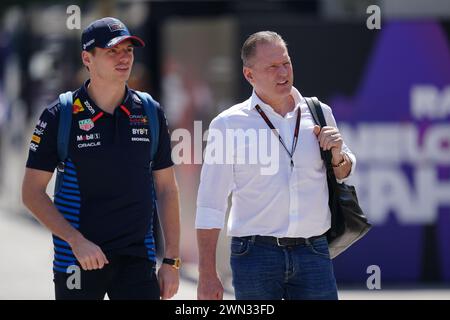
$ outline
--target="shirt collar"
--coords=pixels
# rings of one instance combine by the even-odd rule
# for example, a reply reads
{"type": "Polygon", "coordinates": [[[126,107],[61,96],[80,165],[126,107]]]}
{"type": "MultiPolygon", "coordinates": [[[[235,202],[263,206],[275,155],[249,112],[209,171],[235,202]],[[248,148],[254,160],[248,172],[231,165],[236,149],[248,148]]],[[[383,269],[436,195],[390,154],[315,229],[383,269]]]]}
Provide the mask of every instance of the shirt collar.
{"type": "MultiPolygon", "coordinates": [[[[254,109],[256,105],[259,105],[260,107],[268,109],[273,111],[273,108],[269,105],[261,100],[261,99],[256,93],[254,89],[250,98],[249,110],[250,110],[254,109]]],[[[294,87],[292,87],[291,92],[292,93],[290,93],[294,100],[295,105],[294,110],[289,113],[295,113],[300,107],[300,106],[304,99],[303,97],[298,90],[294,87]]]]}
{"type": "MultiPolygon", "coordinates": [[[[87,79],[79,91],[78,97],[83,105],[84,109],[88,109],[87,112],[93,116],[94,116],[102,112],[103,112],[103,110],[95,104],[95,103],[90,97],[88,93],[87,88],[90,82],[90,79],[87,79]]],[[[131,91],[128,86],[127,84],[126,86],[126,94],[124,99],[122,102],[118,107],[123,106],[128,110],[132,109],[132,104],[131,91]]],[[[126,111],[123,112],[127,113],[126,111]]]]}

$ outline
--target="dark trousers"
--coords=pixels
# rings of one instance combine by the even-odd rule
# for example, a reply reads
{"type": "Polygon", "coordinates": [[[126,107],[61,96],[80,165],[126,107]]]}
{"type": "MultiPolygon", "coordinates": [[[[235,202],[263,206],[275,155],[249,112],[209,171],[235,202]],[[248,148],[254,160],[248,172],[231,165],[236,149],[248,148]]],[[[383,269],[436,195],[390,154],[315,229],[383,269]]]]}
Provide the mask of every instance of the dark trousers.
{"type": "Polygon", "coordinates": [[[131,256],[118,256],[109,258],[109,264],[105,265],[103,269],[97,270],[85,271],[80,268],[80,280],[81,288],[74,288],[73,273],[69,274],[58,272],[54,272],[55,295],[56,300],[103,300],[106,293],[110,300],[160,300],[160,290],[156,276],[155,269],[155,263],[144,258],[131,256]]]}

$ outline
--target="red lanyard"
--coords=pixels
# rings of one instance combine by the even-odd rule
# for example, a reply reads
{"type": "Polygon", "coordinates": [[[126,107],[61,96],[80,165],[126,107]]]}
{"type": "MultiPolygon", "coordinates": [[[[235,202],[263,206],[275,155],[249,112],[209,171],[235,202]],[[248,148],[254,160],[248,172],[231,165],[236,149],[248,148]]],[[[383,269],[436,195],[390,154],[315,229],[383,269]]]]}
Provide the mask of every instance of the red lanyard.
{"type": "Polygon", "coordinates": [[[293,157],[297,144],[299,132],[300,120],[301,116],[301,112],[300,107],[297,113],[297,117],[295,129],[294,133],[294,137],[292,145],[291,151],[288,150],[282,138],[270,120],[264,112],[260,107],[259,105],[256,105],[255,108],[272,131],[279,140],[282,145],[290,157],[291,170],[292,170],[294,166],[293,157]]]}

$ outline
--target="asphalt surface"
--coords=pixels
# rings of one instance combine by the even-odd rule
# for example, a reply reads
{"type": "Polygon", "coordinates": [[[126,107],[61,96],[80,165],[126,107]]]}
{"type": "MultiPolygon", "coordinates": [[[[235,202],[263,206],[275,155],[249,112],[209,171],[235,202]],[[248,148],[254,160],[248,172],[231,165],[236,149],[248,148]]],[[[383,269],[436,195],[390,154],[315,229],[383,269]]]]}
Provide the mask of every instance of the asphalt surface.
{"type": "MultiPolygon", "coordinates": [[[[52,254],[53,250],[50,233],[33,219],[25,214],[15,214],[0,208],[0,300],[49,300],[54,299],[52,276],[52,254]]],[[[376,290],[360,289],[356,290],[344,289],[339,290],[339,298],[345,300],[370,300],[375,299],[392,300],[407,299],[405,300],[428,299],[433,300],[450,299],[450,289],[427,288],[423,289],[408,288],[404,289],[376,290]]],[[[196,265],[189,265],[181,274],[180,290],[172,299],[179,300],[196,300],[196,265]]],[[[227,288],[223,299],[230,300],[235,299],[231,288],[227,288]]]]}

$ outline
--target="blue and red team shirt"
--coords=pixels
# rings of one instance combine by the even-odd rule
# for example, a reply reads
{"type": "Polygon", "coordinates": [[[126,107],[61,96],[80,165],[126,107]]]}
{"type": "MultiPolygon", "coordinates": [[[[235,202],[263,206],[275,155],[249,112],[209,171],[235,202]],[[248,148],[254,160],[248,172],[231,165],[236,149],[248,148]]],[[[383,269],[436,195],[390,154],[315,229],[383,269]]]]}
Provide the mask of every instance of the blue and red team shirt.
{"type": "MultiPolygon", "coordinates": [[[[151,148],[148,118],[141,101],[134,91],[126,87],[125,98],[112,114],[102,111],[87,94],[88,79],[84,85],[73,93],[73,111],[68,154],[62,188],[54,198],[54,204],[69,223],[81,232],[84,237],[101,247],[106,256],[119,255],[128,255],[144,257],[156,262],[155,247],[153,232],[153,201],[154,195],[152,170],[159,170],[173,166],[171,155],[170,137],[164,112],[158,106],[159,134],[159,142],[156,154],[151,164],[151,148]]],[[[57,136],[60,105],[58,99],[45,109],[39,119],[33,133],[26,167],[50,172],[54,172],[58,163],[57,150],[57,136]]],[[[53,234],[54,253],[53,270],[59,272],[66,272],[67,267],[78,263],[68,243],[53,234]]]]}

